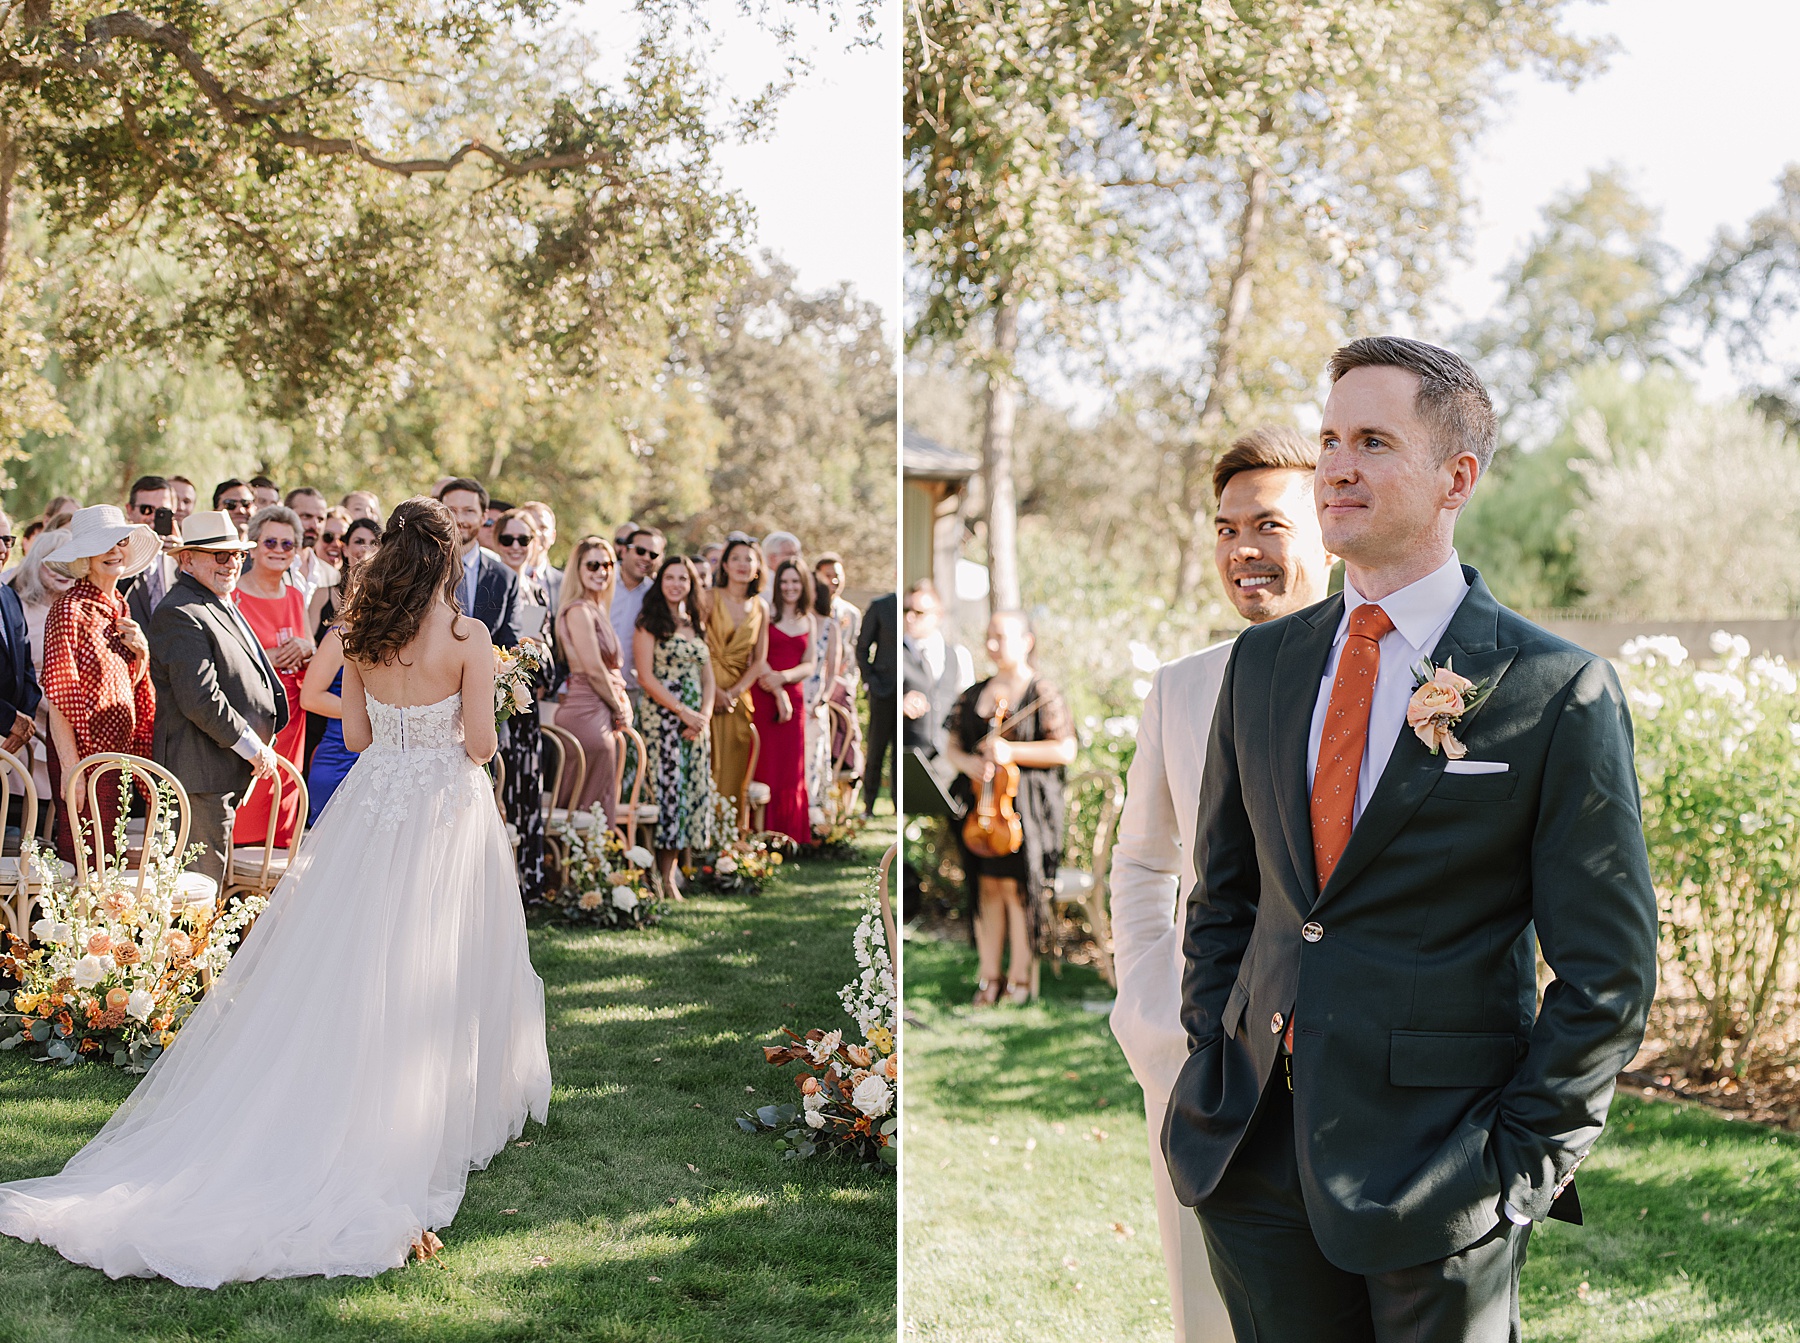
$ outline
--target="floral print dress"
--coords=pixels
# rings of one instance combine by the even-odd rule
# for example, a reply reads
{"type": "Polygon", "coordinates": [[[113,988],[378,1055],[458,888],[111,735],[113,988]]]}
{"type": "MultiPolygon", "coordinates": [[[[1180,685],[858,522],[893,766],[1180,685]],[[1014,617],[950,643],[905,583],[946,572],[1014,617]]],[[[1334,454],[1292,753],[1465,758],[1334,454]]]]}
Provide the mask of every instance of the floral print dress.
{"type": "MultiPolygon", "coordinates": [[[[653,778],[658,815],[655,844],[660,849],[707,849],[713,846],[714,790],[710,760],[710,733],[702,732],[696,741],[682,738],[683,724],[673,712],[646,699],[645,741],[653,778]]],[[[689,632],[682,631],[656,644],[652,670],[657,680],[686,707],[697,710],[702,702],[702,669],[710,659],[705,642],[689,632]]]]}

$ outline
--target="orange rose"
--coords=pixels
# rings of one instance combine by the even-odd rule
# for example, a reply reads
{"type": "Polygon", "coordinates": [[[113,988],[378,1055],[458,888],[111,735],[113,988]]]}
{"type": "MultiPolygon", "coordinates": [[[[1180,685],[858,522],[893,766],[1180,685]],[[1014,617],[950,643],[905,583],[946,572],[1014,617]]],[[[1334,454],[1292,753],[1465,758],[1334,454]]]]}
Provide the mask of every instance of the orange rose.
{"type": "Polygon", "coordinates": [[[88,953],[97,956],[104,956],[110,949],[110,938],[104,931],[91,934],[86,944],[88,953]]]}
{"type": "Polygon", "coordinates": [[[802,1094],[809,1095],[817,1093],[821,1088],[817,1077],[806,1075],[797,1079],[797,1083],[802,1094]]]}
{"type": "Polygon", "coordinates": [[[109,1009],[118,1010],[125,1008],[130,999],[128,991],[117,986],[106,994],[106,1004],[109,1009]]]}

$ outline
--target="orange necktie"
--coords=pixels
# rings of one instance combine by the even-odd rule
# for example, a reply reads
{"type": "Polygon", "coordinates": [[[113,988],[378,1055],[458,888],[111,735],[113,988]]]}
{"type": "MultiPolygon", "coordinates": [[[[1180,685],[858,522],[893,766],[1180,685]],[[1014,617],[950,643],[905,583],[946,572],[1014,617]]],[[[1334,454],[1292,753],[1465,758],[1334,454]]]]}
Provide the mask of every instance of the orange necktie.
{"type": "MultiPolygon", "coordinates": [[[[1310,811],[1318,889],[1322,891],[1348,845],[1353,828],[1358,780],[1366,748],[1372,699],[1379,670],[1379,640],[1396,627],[1379,605],[1364,603],[1353,611],[1335,676],[1322,729],[1310,803],[1310,811]]],[[[1290,1017],[1283,1040],[1288,1050],[1292,1050],[1293,1022],[1290,1017]]]]}

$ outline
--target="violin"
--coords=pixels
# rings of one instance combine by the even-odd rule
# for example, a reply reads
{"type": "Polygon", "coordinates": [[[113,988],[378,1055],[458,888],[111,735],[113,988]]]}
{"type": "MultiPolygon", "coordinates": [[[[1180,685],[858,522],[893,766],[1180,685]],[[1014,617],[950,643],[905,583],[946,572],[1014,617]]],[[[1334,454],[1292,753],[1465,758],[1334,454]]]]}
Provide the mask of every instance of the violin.
{"type": "MultiPolygon", "coordinates": [[[[1023,843],[1022,826],[1014,803],[1019,790],[1019,769],[1014,763],[995,763],[990,777],[976,782],[976,800],[963,822],[963,839],[970,851],[980,857],[996,858],[1018,853],[1023,843]]],[[[1007,706],[1005,699],[996,699],[996,712],[990,737],[998,737],[1003,731],[1007,706]]]]}

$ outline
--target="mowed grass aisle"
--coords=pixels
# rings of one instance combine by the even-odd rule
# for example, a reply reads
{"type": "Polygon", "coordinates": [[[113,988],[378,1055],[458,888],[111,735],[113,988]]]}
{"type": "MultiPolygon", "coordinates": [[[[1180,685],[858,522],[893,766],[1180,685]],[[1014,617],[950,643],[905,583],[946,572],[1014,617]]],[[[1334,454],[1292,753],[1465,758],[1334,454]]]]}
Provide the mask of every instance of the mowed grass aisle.
{"type": "MultiPolygon", "coordinates": [[[[967,945],[919,939],[906,943],[906,1315],[911,1337],[958,1343],[1165,1340],[1170,1332],[1166,1288],[1150,1195],[1141,1094],[1096,1006],[1110,994],[1091,971],[1043,974],[1043,1000],[1026,1008],[969,1009],[974,963],[967,945]]],[[[1800,1339],[1800,1139],[1626,1090],[1616,1098],[1606,1134],[1578,1177],[1586,1225],[1541,1224],[1534,1232],[1522,1284],[1523,1331],[1529,1343],[1787,1343],[1800,1339]]]]}
{"type": "MultiPolygon", "coordinates": [[[[743,1135],[731,1120],[750,1103],[794,1097],[784,1072],[763,1063],[759,1047],[782,1027],[849,1026],[835,993],[855,968],[851,944],[860,889],[885,844],[871,827],[853,861],[789,863],[758,898],[697,897],[672,907],[660,927],[636,932],[581,932],[549,924],[531,930],[532,958],[546,985],[554,1089],[549,1120],[472,1177],[458,1218],[443,1234],[445,1268],[412,1265],[371,1280],[310,1278],[189,1291],[155,1279],[114,1282],[45,1248],[0,1237],[0,1337],[10,1343],[208,1340],[709,1340],[891,1340],[894,1334],[896,1181],[842,1162],[783,1162],[769,1138],[743,1135]]],[[[90,1064],[67,1072],[0,1053],[0,1180],[54,1173],[129,1093],[132,1079],[90,1064]]],[[[353,1035],[322,989],[319,1029],[353,1035]]]]}

